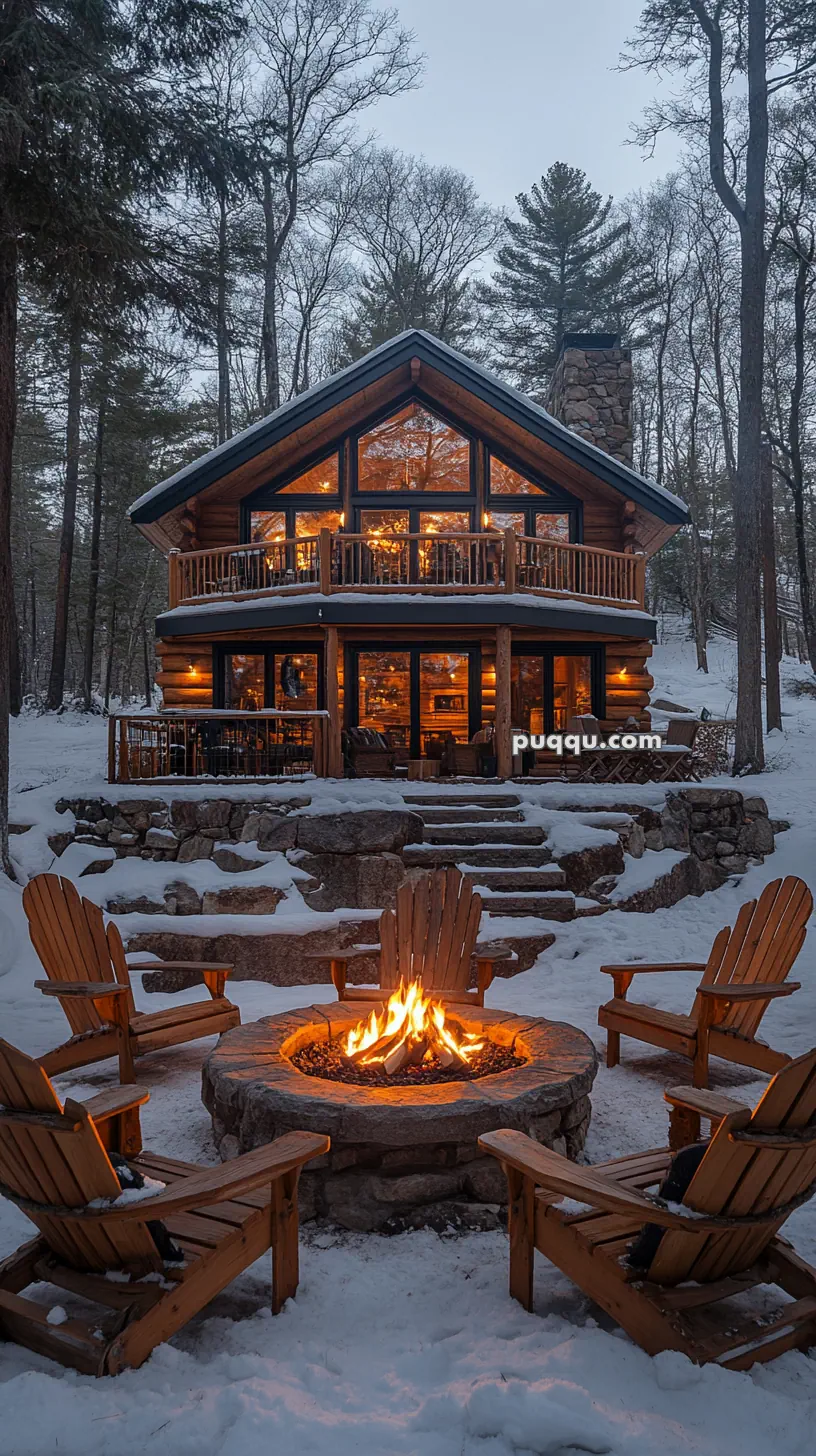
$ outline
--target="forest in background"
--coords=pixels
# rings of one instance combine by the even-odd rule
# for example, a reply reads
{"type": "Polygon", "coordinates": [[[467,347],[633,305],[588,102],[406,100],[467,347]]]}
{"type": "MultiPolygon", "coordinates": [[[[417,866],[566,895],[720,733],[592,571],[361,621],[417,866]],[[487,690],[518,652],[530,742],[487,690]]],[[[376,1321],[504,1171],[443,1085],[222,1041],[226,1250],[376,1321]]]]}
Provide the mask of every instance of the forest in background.
{"type": "Polygon", "coordinates": [[[781,0],[664,0],[646,5],[625,64],[679,77],[670,108],[643,118],[642,146],[668,125],[685,137],[687,151],[679,171],[634,196],[603,199],[585,174],[544,153],[541,177],[502,210],[487,206],[463,172],[378,145],[372,107],[422,83],[422,59],[397,14],[364,0],[195,0],[181,8],[166,0],[63,0],[28,5],[9,0],[0,23],[7,106],[1,118],[0,237],[16,226],[16,408],[12,484],[13,613],[9,691],[12,711],[24,700],[56,709],[66,698],[100,710],[111,702],[149,701],[153,690],[153,619],[166,603],[166,564],[127,523],[125,508],[150,485],[407,326],[424,327],[541,399],[563,331],[615,329],[632,348],[636,382],[635,466],[688,501],[694,520],[657,557],[650,570],[649,606],[687,613],[703,672],[711,628],[737,633],[741,614],[735,537],[747,449],[740,410],[753,155],[757,119],[751,104],[751,24],[762,20],[766,129],[761,216],[763,360],[762,429],[768,441],[783,642],[815,667],[813,465],[816,384],[814,357],[816,257],[816,109],[813,104],[814,7],[781,0]],[[721,40],[719,143],[711,100],[712,14],[721,40]],[[53,99],[34,117],[30,78],[38,70],[52,82],[53,99]]]}

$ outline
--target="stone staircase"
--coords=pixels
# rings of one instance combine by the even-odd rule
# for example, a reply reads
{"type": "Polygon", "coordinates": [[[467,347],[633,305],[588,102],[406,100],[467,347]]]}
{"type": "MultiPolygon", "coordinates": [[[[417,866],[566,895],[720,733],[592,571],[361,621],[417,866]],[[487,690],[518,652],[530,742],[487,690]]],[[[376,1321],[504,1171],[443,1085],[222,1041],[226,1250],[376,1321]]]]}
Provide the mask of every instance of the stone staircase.
{"type": "Polygon", "coordinates": [[[404,804],[420,816],[425,827],[422,842],[405,846],[402,857],[409,867],[431,869],[455,863],[479,888],[489,914],[563,921],[574,919],[578,912],[574,895],[565,888],[565,873],[552,862],[552,854],[545,846],[545,830],[524,822],[518,795],[429,795],[405,793],[404,804]]]}

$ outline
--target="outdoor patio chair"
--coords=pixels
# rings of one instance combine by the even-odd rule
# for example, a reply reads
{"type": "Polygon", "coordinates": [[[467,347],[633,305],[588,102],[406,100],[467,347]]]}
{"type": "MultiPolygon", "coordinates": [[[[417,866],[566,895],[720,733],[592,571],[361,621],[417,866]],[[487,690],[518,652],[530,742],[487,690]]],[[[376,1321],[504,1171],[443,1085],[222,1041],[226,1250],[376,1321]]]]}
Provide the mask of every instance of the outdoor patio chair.
{"type": "Polygon", "coordinates": [[[693,1078],[696,1087],[708,1086],[708,1060],[712,1055],[766,1072],[776,1071],[791,1059],[786,1053],[774,1050],[756,1037],[760,1022],[771,1000],[796,992],[800,984],[785,981],[802,947],[814,901],[806,882],[790,875],[767,884],[759,899],[743,903],[733,928],[720,930],[706,963],[628,964],[600,966],[601,973],[613,976],[614,998],[600,1007],[597,1021],[607,1032],[607,1065],[614,1068],[620,1060],[620,1036],[624,1035],[692,1058],[693,1078]],[[681,971],[703,973],[690,1014],[682,1015],[626,1000],[634,975],[675,973],[681,971]]]}
{"type": "Polygon", "coordinates": [[[2,1194],[33,1222],[39,1234],[0,1263],[0,1335],[84,1373],[99,1376],[137,1367],[244,1270],[272,1248],[272,1313],[277,1313],[298,1288],[298,1178],[303,1164],[329,1151],[330,1139],[320,1134],[296,1130],[218,1167],[204,1167],[142,1151],[138,1108],[149,1099],[149,1091],[133,1084],[102,1092],[83,1104],[69,1100],[62,1105],[40,1064],[0,1040],[0,1180],[2,1194]],[[27,1298],[23,1292],[32,1284],[52,1286],[58,1299],[27,1298]],[[82,1312],[66,1316],[61,1304],[79,1301],[82,1312]]]}
{"type": "Polygon", "coordinates": [[[240,1025],[240,1010],[223,995],[231,965],[199,962],[157,962],[140,965],[139,969],[182,969],[200,972],[211,999],[152,1013],[136,1011],[123,943],[117,927],[111,922],[106,930],[101,908],[80,896],[71,881],[45,873],[32,879],[23,892],[23,906],[28,918],[30,937],[49,979],[34,983],[44,994],[58,998],[73,1033],[69,1040],[40,1059],[49,1076],[118,1055],[121,1082],[132,1082],[134,1058],[154,1051],[223,1032],[240,1025]]]}
{"type": "Polygon", "coordinates": [[[676,1113],[706,1118],[712,1124],[711,1142],[691,1155],[691,1178],[679,1180],[672,1147],[629,1155],[591,1167],[579,1167],[518,1131],[501,1130],[480,1136],[479,1146],[499,1159],[507,1173],[510,1251],[510,1294],[532,1311],[534,1254],[537,1249],[621,1326],[649,1355],[676,1349],[698,1364],[712,1362],[739,1371],[789,1350],[816,1344],[816,1273],[778,1233],[788,1216],[816,1193],[816,1050],[791,1062],[773,1078],[754,1111],[730,1098],[684,1086],[665,1094],[676,1113]],[[681,1199],[647,1191],[660,1186],[671,1168],[673,1181],[685,1184],[681,1199]],[[641,1243],[638,1264],[631,1263],[633,1239],[641,1243]],[[564,1197],[580,1202],[581,1208],[557,1206],[564,1197]]]}
{"type": "Polygon", "coordinates": [[[456,866],[423,874],[399,887],[396,897],[396,910],[384,910],[379,921],[380,944],[326,949],[309,954],[312,959],[330,959],[332,979],[340,1000],[370,1001],[389,996],[401,983],[420,982],[427,993],[449,1002],[483,1005],[485,993],[493,979],[495,962],[508,959],[511,951],[501,941],[479,947],[477,941],[483,902],[470,881],[456,866]],[[350,960],[379,955],[378,987],[374,989],[346,984],[350,960]],[[477,961],[477,987],[470,990],[471,963],[474,953],[477,961]]]}

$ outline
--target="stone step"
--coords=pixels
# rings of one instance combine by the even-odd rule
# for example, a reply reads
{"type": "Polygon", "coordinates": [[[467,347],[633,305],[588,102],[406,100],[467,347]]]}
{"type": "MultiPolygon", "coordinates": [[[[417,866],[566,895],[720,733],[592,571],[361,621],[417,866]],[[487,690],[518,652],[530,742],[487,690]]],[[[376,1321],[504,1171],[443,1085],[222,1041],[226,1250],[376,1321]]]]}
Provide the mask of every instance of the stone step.
{"type": "Polygon", "coordinates": [[[475,846],[416,844],[407,847],[403,852],[404,863],[409,867],[431,869],[448,864],[465,863],[471,866],[488,867],[541,867],[551,862],[552,854],[549,848],[508,845],[502,846],[479,845],[475,846]]]}
{"type": "Polygon", "coordinates": [[[516,795],[483,795],[467,793],[457,795],[443,794],[403,794],[405,805],[412,808],[424,805],[431,807],[441,806],[464,807],[480,806],[487,808],[512,808],[520,806],[520,798],[516,795]]]}
{"type": "Polygon", "coordinates": [[[566,876],[563,870],[554,865],[537,868],[519,869],[515,867],[495,868],[484,868],[474,865],[460,863],[459,867],[472,881],[477,888],[483,887],[503,891],[541,891],[560,890],[566,888],[566,876]]]}
{"type": "Polygon", "coordinates": [[[569,892],[563,891],[547,894],[531,891],[513,893],[487,892],[484,896],[484,909],[492,915],[512,917],[532,916],[537,918],[560,921],[568,921],[574,919],[576,914],[575,897],[569,892]]]}
{"type": "Polygon", "coordinates": [[[423,836],[423,842],[440,845],[448,844],[469,845],[496,844],[513,846],[518,845],[538,845],[543,843],[546,837],[544,830],[538,826],[523,824],[494,824],[481,822],[463,825],[447,824],[436,824],[427,826],[423,836]]]}
{"type": "Polygon", "coordinates": [[[514,822],[522,822],[523,816],[521,809],[497,809],[474,806],[459,808],[445,806],[441,807],[423,807],[416,810],[426,824],[448,824],[514,822]]]}

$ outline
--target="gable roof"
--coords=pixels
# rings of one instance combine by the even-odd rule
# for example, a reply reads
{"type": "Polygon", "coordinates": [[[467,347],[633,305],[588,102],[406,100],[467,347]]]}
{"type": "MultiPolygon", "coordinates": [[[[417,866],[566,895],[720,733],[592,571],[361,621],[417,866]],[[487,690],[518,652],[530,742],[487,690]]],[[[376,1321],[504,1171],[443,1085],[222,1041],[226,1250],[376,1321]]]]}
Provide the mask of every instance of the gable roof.
{"type": "Polygon", "coordinates": [[[154,522],[240,466],[415,357],[494,409],[664,522],[677,527],[690,519],[687,505],[675,495],[577,435],[532,400],[456,350],[423,330],[410,328],[337,373],[280,406],[276,411],[187,465],[143,494],[128,509],[133,524],[154,522]]]}

